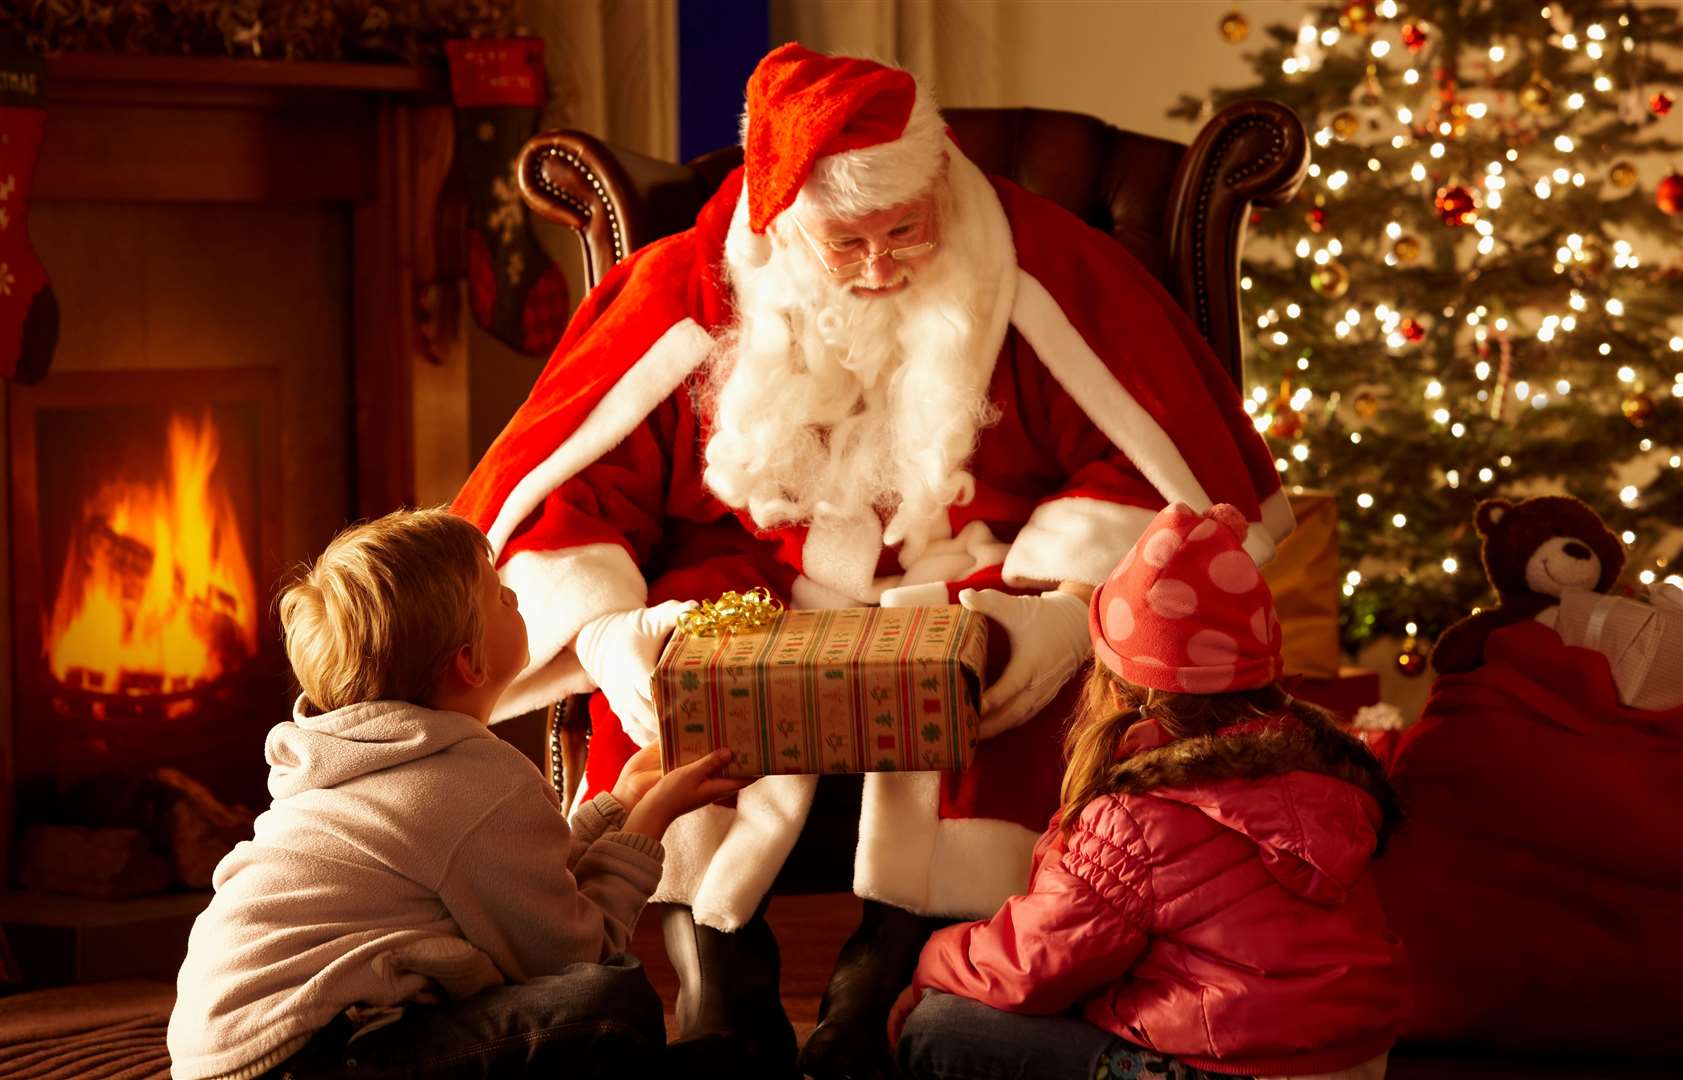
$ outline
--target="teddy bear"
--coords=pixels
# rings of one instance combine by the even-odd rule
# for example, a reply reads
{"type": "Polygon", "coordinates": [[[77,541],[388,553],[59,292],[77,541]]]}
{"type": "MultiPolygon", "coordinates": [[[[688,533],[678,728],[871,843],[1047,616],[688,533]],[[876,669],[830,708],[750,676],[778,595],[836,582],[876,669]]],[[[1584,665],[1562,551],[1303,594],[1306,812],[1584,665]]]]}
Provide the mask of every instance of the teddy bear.
{"type": "Polygon", "coordinates": [[[1438,674],[1459,674],[1483,665],[1485,640],[1497,628],[1533,618],[1553,627],[1562,591],[1572,587],[1606,593],[1617,579],[1625,563],[1624,546],[1588,505],[1571,496],[1541,496],[1514,502],[1498,498],[1482,500],[1475,510],[1475,527],[1480,537],[1483,566],[1499,600],[1495,607],[1478,610],[1445,629],[1434,646],[1429,662],[1438,674]]]}

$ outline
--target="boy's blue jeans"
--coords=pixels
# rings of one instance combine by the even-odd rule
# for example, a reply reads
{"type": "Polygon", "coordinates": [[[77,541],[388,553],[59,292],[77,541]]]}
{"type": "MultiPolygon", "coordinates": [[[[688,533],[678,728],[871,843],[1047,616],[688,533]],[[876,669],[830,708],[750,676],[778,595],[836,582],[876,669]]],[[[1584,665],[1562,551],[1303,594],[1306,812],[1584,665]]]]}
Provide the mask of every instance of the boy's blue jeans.
{"type": "Polygon", "coordinates": [[[528,1075],[591,1078],[654,1076],[666,1041],[662,1004],[637,960],[626,955],[603,964],[581,963],[522,984],[494,987],[467,999],[436,1005],[408,1005],[400,1019],[351,1041],[355,1028],[341,1016],[317,1033],[298,1053],[263,1076],[263,1080],[458,1080],[528,1075]]]}
{"type": "Polygon", "coordinates": [[[897,1052],[897,1075],[905,1080],[1172,1080],[1245,1080],[1239,1077],[1218,1077],[1133,1045],[1079,1017],[1019,1015],[997,1010],[968,998],[930,992],[908,1017],[897,1052]]]}

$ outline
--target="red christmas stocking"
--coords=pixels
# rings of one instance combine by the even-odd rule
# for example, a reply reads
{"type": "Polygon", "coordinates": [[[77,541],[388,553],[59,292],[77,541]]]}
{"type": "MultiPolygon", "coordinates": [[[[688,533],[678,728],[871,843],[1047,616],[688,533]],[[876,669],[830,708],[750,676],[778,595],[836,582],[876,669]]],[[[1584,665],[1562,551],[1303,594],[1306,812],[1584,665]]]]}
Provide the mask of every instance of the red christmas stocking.
{"type": "Polygon", "coordinates": [[[546,95],[541,40],[534,38],[484,38],[449,41],[447,47],[456,113],[455,168],[465,190],[468,216],[467,265],[470,310],[478,323],[509,346],[532,356],[548,356],[559,339],[570,314],[569,292],[562,269],[550,261],[533,235],[513,170],[520,149],[533,132],[546,95]]]}
{"type": "Polygon", "coordinates": [[[46,116],[41,104],[41,83],[44,65],[37,57],[0,53],[0,376],[26,383],[38,382],[46,374],[58,336],[58,305],[44,269],[30,243],[27,228],[29,196],[46,116]]]}

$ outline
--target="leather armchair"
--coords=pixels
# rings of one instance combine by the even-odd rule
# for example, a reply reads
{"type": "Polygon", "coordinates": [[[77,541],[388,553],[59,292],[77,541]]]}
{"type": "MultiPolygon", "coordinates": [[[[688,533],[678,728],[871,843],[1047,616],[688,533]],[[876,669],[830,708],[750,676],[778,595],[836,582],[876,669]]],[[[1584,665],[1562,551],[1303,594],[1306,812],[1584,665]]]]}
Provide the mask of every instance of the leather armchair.
{"type": "MultiPolygon", "coordinates": [[[[980,168],[1057,202],[1094,227],[1113,236],[1158,277],[1193,319],[1236,383],[1242,385],[1243,361],[1239,295],[1239,258],[1251,207],[1279,207],[1295,196],[1309,165],[1306,131],[1290,108],[1261,99],[1231,104],[1208,122],[1189,146],[1120,129],[1085,114],[1028,108],[950,109],[944,113],[956,142],[980,168]]],[[[740,147],[726,147],[678,165],[611,148],[588,133],[561,131],[537,135],[524,146],[516,169],[521,193],[535,214],[577,231],[584,246],[586,283],[593,288],[613,265],[647,243],[689,227],[703,204],[742,159],[740,147]]],[[[588,724],[580,701],[556,703],[548,724],[550,776],[570,802],[581,774],[588,724]]]]}

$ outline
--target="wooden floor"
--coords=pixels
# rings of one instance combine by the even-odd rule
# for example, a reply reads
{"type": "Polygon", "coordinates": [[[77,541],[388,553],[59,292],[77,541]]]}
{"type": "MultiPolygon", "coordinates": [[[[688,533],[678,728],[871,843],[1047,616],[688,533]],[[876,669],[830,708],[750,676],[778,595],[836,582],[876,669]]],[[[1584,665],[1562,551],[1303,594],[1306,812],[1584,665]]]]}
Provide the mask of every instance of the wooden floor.
{"type": "MultiPolygon", "coordinates": [[[[798,1037],[803,1041],[815,1023],[818,1004],[839,948],[858,922],[861,902],[849,895],[779,896],[773,900],[767,916],[781,943],[783,998],[798,1037]]],[[[1593,1060],[1546,1059],[1498,1062],[1462,1056],[1406,1051],[1393,1054],[1389,1080],[1677,1080],[1683,1076],[1683,1062],[1664,1063],[1620,1061],[1610,1055],[1593,1060]]],[[[143,1001],[159,1017],[167,1016],[173,988],[161,983],[143,984],[130,981],[0,997],[0,1044],[24,1030],[40,1029],[73,1004],[73,1012],[110,1021],[104,1014],[143,1001]]],[[[672,1013],[677,987],[676,975],[667,960],[661,937],[659,910],[651,907],[640,922],[632,946],[666,1005],[669,1036],[676,1034],[672,1013]]],[[[163,1072],[142,1071],[126,1075],[164,1080],[163,1072]]],[[[0,1062],[4,1061],[6,1048],[0,1046],[0,1062]]],[[[1,1066],[0,1075],[16,1075],[1,1066]]],[[[111,1075],[102,1070],[84,1075],[111,1075]]],[[[161,1025],[155,1040],[161,1047],[161,1025]]]]}

